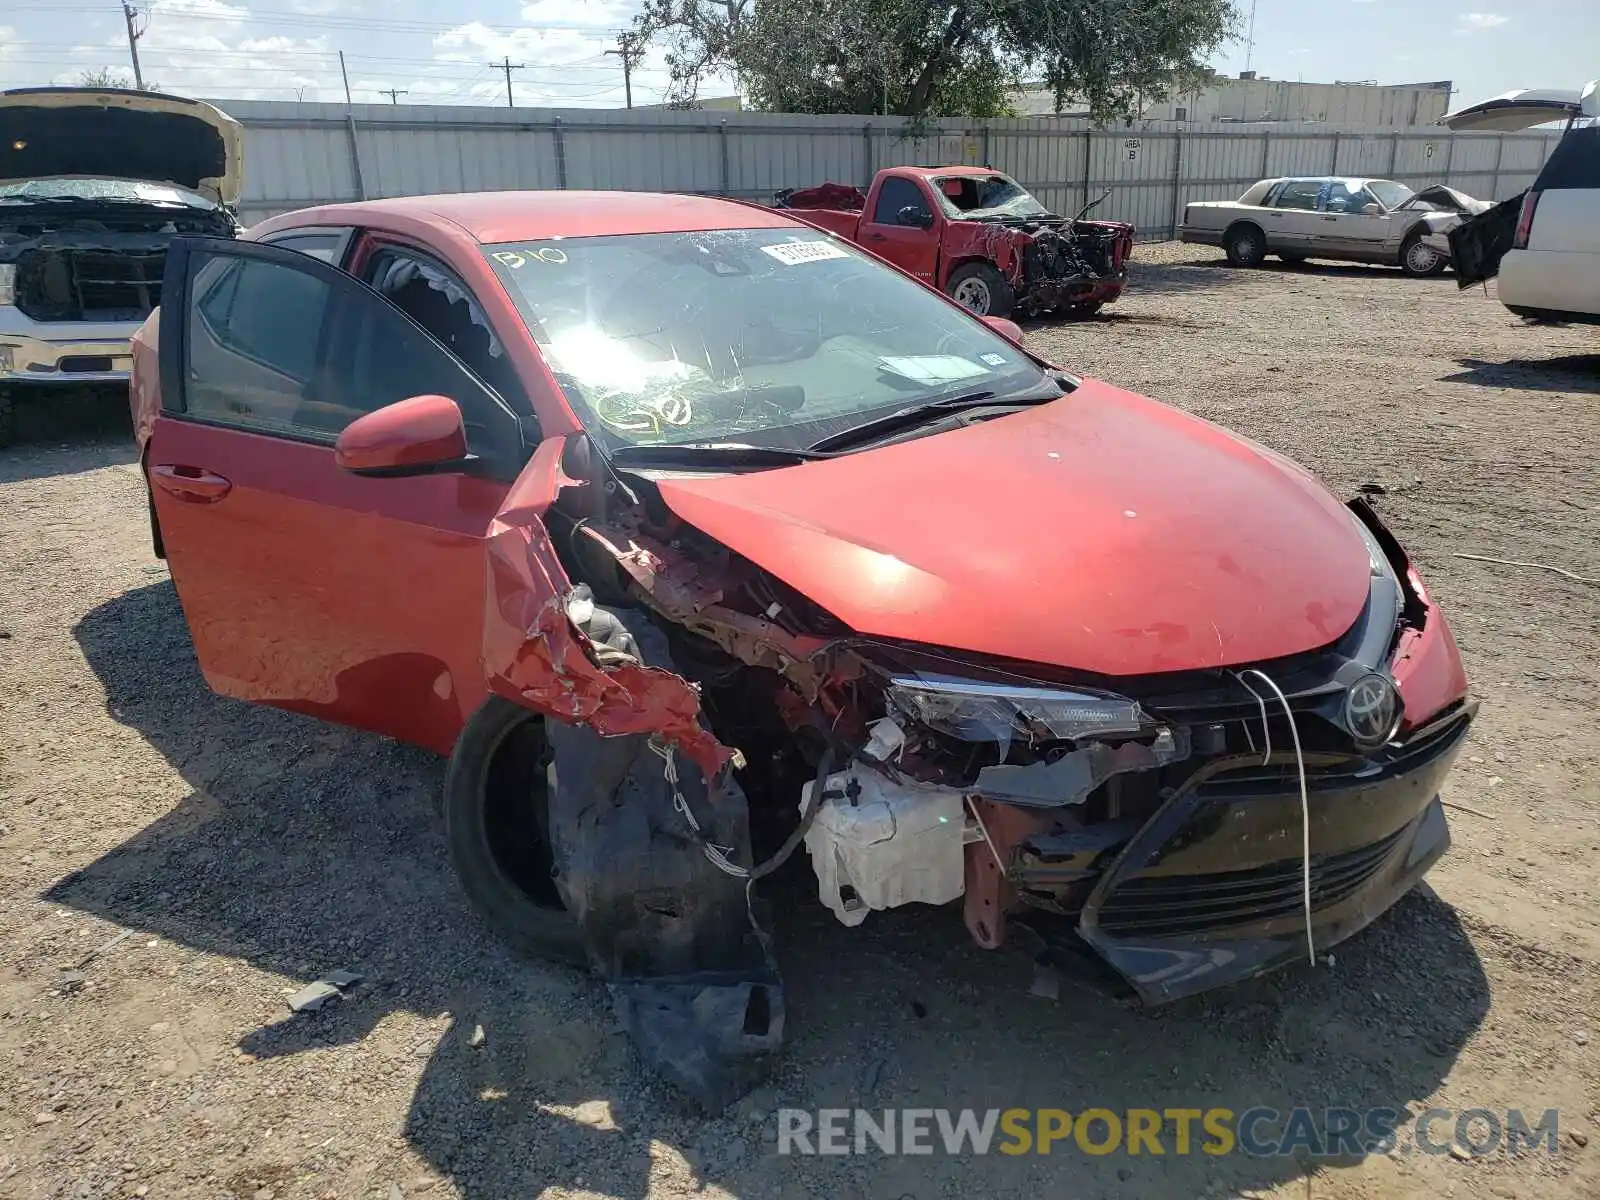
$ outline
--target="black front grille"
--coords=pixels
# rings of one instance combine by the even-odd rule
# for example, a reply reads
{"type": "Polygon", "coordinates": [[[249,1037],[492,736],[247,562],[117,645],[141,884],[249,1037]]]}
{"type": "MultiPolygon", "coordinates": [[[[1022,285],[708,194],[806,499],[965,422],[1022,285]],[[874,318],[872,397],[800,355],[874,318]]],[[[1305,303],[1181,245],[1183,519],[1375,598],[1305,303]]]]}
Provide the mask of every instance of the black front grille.
{"type": "MultiPolygon", "coordinates": [[[[1293,915],[1302,908],[1303,871],[1299,861],[1288,860],[1249,870],[1199,875],[1139,875],[1115,886],[1100,908],[1098,922],[1102,931],[1113,936],[1177,936],[1201,934],[1293,915]]],[[[1370,845],[1346,852],[1311,857],[1312,910],[1325,909],[1346,900],[1378,872],[1404,832],[1403,828],[1370,845]]]]}

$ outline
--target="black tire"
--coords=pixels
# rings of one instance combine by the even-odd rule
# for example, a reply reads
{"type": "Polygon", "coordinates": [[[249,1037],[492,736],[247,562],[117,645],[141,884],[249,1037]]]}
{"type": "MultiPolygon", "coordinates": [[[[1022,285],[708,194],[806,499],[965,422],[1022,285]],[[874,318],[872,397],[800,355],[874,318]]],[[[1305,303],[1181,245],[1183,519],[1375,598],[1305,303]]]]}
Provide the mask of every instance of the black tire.
{"type": "Polygon", "coordinates": [[[951,273],[946,286],[947,295],[979,316],[1008,317],[1016,303],[1013,290],[999,271],[989,263],[967,263],[951,273]],[[982,308],[963,298],[963,293],[974,299],[981,294],[988,298],[982,308]]]}
{"type": "Polygon", "coordinates": [[[519,953],[580,967],[589,965],[578,925],[563,908],[552,877],[547,835],[547,760],[542,716],[498,695],[487,700],[469,720],[457,742],[447,770],[442,803],[449,857],[467,896],[494,933],[519,953]],[[527,849],[513,858],[507,847],[520,844],[527,849]]]}
{"type": "Polygon", "coordinates": [[[1399,265],[1406,274],[1416,278],[1425,278],[1437,276],[1444,271],[1449,262],[1448,258],[1421,244],[1422,236],[1421,231],[1414,231],[1403,242],[1399,257],[1399,265]]]}
{"type": "Polygon", "coordinates": [[[15,414],[14,397],[8,389],[0,386],[0,449],[12,445],[15,435],[15,414]]]}
{"type": "Polygon", "coordinates": [[[1266,257],[1267,249],[1265,234],[1258,226],[1247,222],[1241,222],[1231,227],[1224,236],[1223,247],[1229,263],[1239,267],[1258,267],[1266,257]]]}
{"type": "Polygon", "coordinates": [[[1282,262],[1289,266],[1296,267],[1304,265],[1307,260],[1307,256],[1300,254],[1279,252],[1277,256],[1282,262]]]}
{"type": "Polygon", "coordinates": [[[1079,320],[1092,318],[1100,311],[1105,301],[1085,301],[1066,305],[1062,310],[1063,316],[1069,319],[1079,320]]]}

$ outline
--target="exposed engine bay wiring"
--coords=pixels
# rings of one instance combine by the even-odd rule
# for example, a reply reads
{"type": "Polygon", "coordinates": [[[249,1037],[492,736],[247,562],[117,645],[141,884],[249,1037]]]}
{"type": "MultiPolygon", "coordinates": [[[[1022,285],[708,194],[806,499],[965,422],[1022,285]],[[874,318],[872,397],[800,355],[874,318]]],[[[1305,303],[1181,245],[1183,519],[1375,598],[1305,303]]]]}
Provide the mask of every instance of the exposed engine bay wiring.
{"type": "Polygon", "coordinates": [[[1308,789],[1305,763],[1294,715],[1285,694],[1274,680],[1263,671],[1253,668],[1235,674],[1240,683],[1255,696],[1262,706],[1263,728],[1268,740],[1267,756],[1270,760],[1270,734],[1267,729],[1264,700],[1242,679],[1244,675],[1256,675],[1270,688],[1280,703],[1291,732],[1296,759],[1302,820],[1302,895],[1308,963],[1312,966],[1316,966],[1316,955],[1313,937],[1311,868],[1310,859],[1310,823],[1308,789]]]}

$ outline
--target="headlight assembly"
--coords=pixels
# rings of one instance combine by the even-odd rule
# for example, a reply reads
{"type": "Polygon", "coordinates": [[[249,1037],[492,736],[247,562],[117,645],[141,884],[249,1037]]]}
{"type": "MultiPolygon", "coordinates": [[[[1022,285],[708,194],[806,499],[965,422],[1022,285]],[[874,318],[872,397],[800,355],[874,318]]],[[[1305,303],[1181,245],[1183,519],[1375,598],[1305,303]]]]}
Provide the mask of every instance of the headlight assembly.
{"type": "Polygon", "coordinates": [[[966,741],[1007,743],[1018,737],[1031,741],[1140,733],[1154,725],[1134,700],[1106,693],[1009,686],[954,679],[897,678],[885,691],[886,704],[894,711],[931,730],[966,741]]]}

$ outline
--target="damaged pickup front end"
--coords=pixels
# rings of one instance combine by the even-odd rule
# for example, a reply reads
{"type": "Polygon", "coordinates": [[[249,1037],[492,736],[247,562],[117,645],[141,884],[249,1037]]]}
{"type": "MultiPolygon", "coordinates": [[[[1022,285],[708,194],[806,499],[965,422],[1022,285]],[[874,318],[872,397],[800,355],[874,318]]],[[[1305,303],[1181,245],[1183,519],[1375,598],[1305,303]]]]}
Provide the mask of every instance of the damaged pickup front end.
{"type": "Polygon", "coordinates": [[[1369,549],[1368,593],[1355,623],[1324,646],[1287,657],[1118,678],[863,632],[708,531],[715,512],[672,472],[616,471],[581,436],[545,445],[497,521],[491,543],[490,682],[498,694],[548,715],[548,865],[590,965],[610,986],[619,1017],[653,1067],[712,1109],[729,1103],[768,1070],[782,1042],[784,995],[756,885],[805,844],[822,902],[847,927],[903,903],[960,904],[976,945],[996,950],[1023,928],[1033,951],[1148,1004],[1164,1003],[1323,951],[1365,927],[1415,884],[1449,844],[1437,792],[1474,716],[1452,636],[1395,542],[1359,501],[1348,515],[1369,549]]]}

